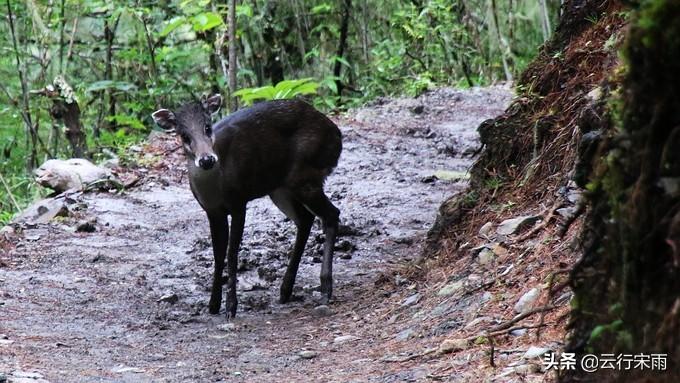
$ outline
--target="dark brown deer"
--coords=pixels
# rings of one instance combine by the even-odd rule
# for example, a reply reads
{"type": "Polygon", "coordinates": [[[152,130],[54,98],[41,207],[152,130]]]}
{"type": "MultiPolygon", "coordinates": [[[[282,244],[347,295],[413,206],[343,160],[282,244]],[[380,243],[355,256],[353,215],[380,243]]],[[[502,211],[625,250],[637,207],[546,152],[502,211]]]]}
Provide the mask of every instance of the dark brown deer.
{"type": "Polygon", "coordinates": [[[322,297],[328,301],[332,294],[332,259],[339,219],[339,211],[323,192],[324,181],[337,164],[342,149],[341,134],[337,126],[324,115],[302,100],[281,100],[259,103],[252,107],[238,111],[212,125],[210,117],[219,110],[223,98],[218,94],[198,102],[185,104],[174,112],[166,109],[161,109],[151,114],[156,123],[166,130],[175,132],[181,137],[186,157],[191,190],[208,217],[214,256],[214,272],[209,310],[213,314],[218,313],[221,305],[224,262],[226,255],[227,269],[226,316],[234,317],[237,310],[236,284],[237,280],[237,257],[243,234],[247,202],[268,195],[274,203],[297,227],[296,239],[280,291],[280,301],[284,303],[290,300],[299,265],[315,216],[321,219],[325,236],[320,278],[322,297]],[[227,217],[231,215],[231,234],[227,217]]]}

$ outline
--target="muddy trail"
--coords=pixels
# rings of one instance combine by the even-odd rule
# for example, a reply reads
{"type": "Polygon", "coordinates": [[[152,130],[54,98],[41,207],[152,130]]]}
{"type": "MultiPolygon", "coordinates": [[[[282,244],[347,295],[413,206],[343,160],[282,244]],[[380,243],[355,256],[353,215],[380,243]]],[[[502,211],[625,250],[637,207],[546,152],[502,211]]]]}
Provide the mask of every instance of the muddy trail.
{"type": "Polygon", "coordinates": [[[322,236],[317,221],[302,261],[292,303],[281,305],[277,301],[280,284],[296,229],[266,198],[248,204],[244,241],[240,254],[238,292],[240,306],[236,319],[228,323],[224,315],[208,315],[207,308],[212,272],[212,258],[207,220],[189,190],[175,139],[156,135],[139,155],[138,185],[122,193],[98,192],[66,196],[70,216],[45,224],[24,226],[12,250],[0,254],[0,376],[15,382],[190,382],[227,381],[278,382],[308,381],[341,382],[394,382],[427,379],[427,372],[404,371],[399,365],[385,363],[383,341],[396,335],[380,333],[383,317],[375,313],[389,295],[374,288],[377,279],[420,255],[422,243],[442,200],[465,186],[466,172],[479,148],[476,128],[481,121],[501,113],[510,101],[510,90],[500,87],[465,90],[439,89],[415,99],[383,99],[335,119],[343,133],[344,149],[338,166],[326,183],[326,192],[341,211],[341,230],[334,263],[334,300],[327,306],[320,306],[318,292],[322,236]],[[91,222],[87,233],[74,230],[82,220],[91,222]]]}

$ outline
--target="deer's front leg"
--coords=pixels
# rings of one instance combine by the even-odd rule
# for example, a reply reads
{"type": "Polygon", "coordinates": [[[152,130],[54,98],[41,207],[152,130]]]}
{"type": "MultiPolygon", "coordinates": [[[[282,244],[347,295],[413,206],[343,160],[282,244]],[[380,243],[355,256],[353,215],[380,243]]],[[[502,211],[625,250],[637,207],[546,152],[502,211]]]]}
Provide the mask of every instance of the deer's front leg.
{"type": "Polygon", "coordinates": [[[219,313],[222,297],[222,278],[224,267],[224,263],[227,250],[227,242],[229,235],[229,227],[226,215],[208,215],[210,226],[211,238],[214,257],[214,271],[210,302],[209,303],[209,313],[214,314],[219,313]]]}
{"type": "Polygon", "coordinates": [[[238,253],[241,242],[244,228],[246,207],[244,205],[237,208],[233,208],[231,215],[232,219],[231,226],[232,226],[229,238],[229,245],[227,253],[227,266],[228,274],[226,300],[226,314],[228,318],[234,318],[237,310],[237,296],[236,292],[237,278],[238,253]]]}

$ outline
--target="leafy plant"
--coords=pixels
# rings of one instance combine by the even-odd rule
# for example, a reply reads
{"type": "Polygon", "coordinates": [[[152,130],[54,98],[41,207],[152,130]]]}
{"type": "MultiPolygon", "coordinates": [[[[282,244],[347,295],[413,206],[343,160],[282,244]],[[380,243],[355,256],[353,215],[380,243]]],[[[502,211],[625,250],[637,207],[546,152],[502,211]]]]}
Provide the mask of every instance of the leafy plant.
{"type": "Polygon", "coordinates": [[[257,100],[264,100],[287,99],[293,98],[299,95],[316,94],[319,84],[311,78],[303,78],[305,79],[285,80],[280,82],[273,86],[267,86],[255,88],[245,88],[237,91],[232,95],[239,97],[243,104],[250,105],[257,100]]]}

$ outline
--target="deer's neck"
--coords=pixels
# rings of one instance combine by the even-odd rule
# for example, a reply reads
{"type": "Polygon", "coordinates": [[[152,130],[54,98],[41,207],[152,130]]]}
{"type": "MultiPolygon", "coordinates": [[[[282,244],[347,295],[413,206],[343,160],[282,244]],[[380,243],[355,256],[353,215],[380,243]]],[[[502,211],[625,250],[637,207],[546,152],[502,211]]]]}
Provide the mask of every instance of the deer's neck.
{"type": "Polygon", "coordinates": [[[191,186],[196,198],[202,207],[207,211],[226,208],[224,192],[221,186],[221,170],[218,163],[212,169],[206,170],[196,166],[193,161],[188,161],[187,167],[191,186]]]}

